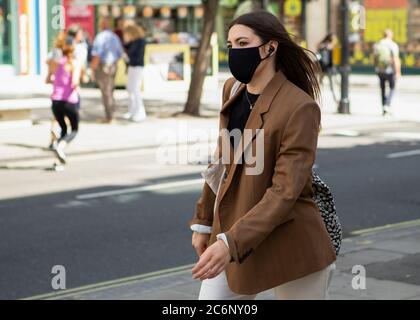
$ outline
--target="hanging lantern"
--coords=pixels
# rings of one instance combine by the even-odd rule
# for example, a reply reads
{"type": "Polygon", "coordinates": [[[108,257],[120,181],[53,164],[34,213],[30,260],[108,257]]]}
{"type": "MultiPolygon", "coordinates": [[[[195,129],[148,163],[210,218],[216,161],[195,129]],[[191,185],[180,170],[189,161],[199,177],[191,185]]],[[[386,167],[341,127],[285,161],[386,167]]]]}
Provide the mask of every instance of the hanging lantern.
{"type": "Polygon", "coordinates": [[[194,8],[194,16],[197,18],[202,18],[204,14],[204,11],[202,6],[198,6],[194,8]]]}
{"type": "Polygon", "coordinates": [[[160,15],[165,18],[169,18],[171,15],[171,11],[170,7],[166,6],[165,6],[160,9],[160,15]]]}
{"type": "Polygon", "coordinates": [[[188,8],[185,6],[181,6],[177,8],[177,14],[179,18],[183,19],[187,17],[188,15],[188,8]]]}
{"type": "Polygon", "coordinates": [[[121,16],[121,7],[120,7],[116,5],[115,5],[113,6],[112,7],[112,15],[115,19],[116,18],[121,16]]]}
{"type": "Polygon", "coordinates": [[[149,18],[152,17],[154,12],[152,7],[150,6],[146,6],[145,8],[144,6],[142,13],[143,17],[149,18]]]}
{"type": "Polygon", "coordinates": [[[99,15],[105,17],[109,16],[109,10],[107,5],[100,5],[98,11],[99,11],[99,15]]]}
{"type": "Polygon", "coordinates": [[[124,16],[127,18],[134,18],[136,15],[136,7],[132,5],[128,5],[123,8],[124,16]]]}

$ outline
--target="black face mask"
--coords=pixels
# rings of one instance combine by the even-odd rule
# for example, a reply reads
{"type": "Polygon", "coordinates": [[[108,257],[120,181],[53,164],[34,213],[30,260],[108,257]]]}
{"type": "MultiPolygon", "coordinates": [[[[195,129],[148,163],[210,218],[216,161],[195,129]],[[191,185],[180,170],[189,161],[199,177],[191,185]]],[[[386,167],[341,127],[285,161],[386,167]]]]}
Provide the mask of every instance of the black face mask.
{"type": "Polygon", "coordinates": [[[260,45],[261,46],[246,48],[229,48],[229,68],[232,74],[236,79],[242,83],[246,84],[250,82],[257,68],[261,62],[271,56],[271,51],[268,56],[262,59],[260,56],[259,48],[267,43],[260,45]]]}

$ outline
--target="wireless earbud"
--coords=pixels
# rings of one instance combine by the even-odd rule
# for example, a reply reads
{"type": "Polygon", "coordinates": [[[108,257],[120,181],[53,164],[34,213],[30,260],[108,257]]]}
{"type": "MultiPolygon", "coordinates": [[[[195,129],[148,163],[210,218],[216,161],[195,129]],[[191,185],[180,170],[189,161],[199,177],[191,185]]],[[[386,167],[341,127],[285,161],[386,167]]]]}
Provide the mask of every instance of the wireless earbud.
{"type": "Polygon", "coordinates": [[[271,45],[269,49],[269,54],[271,54],[274,50],[274,49],[271,45]]]}

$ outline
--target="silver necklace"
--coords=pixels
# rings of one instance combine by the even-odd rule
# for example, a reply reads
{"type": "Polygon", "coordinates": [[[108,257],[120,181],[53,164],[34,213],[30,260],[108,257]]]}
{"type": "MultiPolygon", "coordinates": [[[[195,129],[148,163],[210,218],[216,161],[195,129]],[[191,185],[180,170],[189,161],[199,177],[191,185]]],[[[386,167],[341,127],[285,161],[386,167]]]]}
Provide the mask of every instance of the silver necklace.
{"type": "Polygon", "coordinates": [[[252,110],[252,107],[253,109],[255,103],[253,104],[251,103],[249,99],[247,90],[245,88],[245,95],[247,100],[249,104],[250,110],[252,110]]]}

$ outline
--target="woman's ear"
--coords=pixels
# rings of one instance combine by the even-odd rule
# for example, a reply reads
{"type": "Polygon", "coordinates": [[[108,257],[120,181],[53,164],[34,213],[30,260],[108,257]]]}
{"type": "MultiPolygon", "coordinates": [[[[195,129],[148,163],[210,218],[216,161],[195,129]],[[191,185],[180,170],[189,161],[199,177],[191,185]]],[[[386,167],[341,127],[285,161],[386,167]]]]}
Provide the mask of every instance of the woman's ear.
{"type": "Polygon", "coordinates": [[[270,43],[270,47],[269,47],[271,51],[270,53],[271,55],[271,53],[276,51],[278,47],[278,42],[274,41],[271,41],[270,43]]]}

